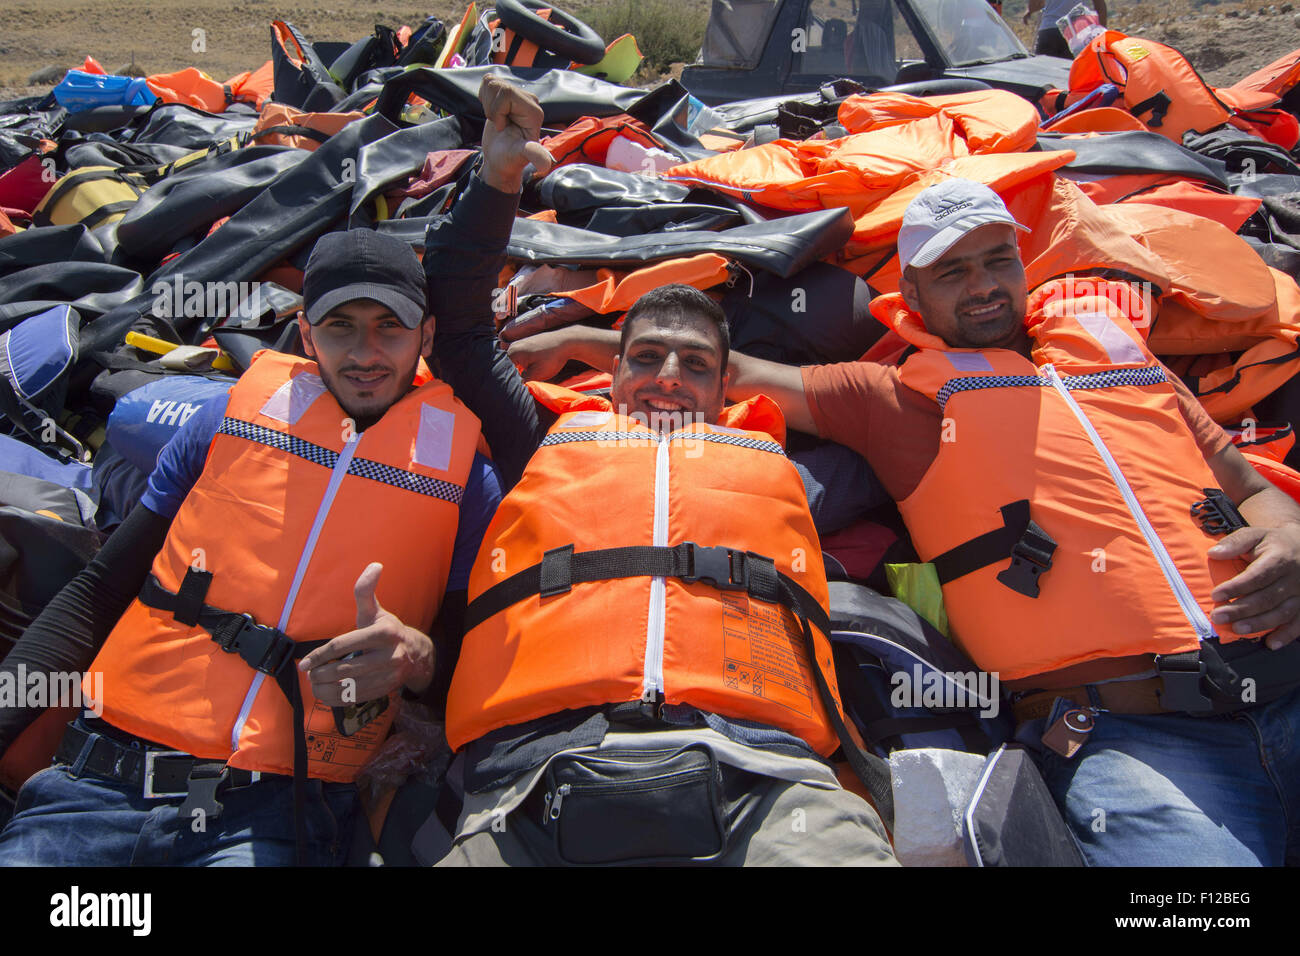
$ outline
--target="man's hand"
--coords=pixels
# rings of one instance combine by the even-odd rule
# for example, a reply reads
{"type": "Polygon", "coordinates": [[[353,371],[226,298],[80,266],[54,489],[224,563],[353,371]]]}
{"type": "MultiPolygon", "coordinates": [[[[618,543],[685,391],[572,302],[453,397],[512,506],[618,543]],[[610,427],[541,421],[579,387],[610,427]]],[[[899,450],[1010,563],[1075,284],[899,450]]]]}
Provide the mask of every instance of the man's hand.
{"type": "Polygon", "coordinates": [[[1300,526],[1285,524],[1274,528],[1247,527],[1230,534],[1207,552],[1214,559],[1225,560],[1239,557],[1250,563],[1246,570],[1215,588],[1211,596],[1217,605],[1210,616],[1215,625],[1229,625],[1236,634],[1248,634],[1271,631],[1265,641],[1268,647],[1277,649],[1300,637],[1300,526]]]}
{"type": "Polygon", "coordinates": [[[434,653],[432,641],[427,635],[402,623],[397,617],[380,606],[374,595],[383,565],[372,562],[363,570],[354,587],[357,629],[334,638],[302,659],[298,668],[309,674],[315,698],[328,706],[346,706],[386,696],[404,685],[414,692],[423,692],[433,676],[434,653]]]}
{"type": "Polygon", "coordinates": [[[530,163],[540,175],[548,172],[553,164],[550,154],[538,141],[544,114],[536,98],[496,75],[485,76],[480,87],[479,96],[486,118],[482,140],[483,162],[480,175],[487,184],[503,192],[516,193],[522,188],[524,170],[530,163]]]}
{"type": "Polygon", "coordinates": [[[617,332],[580,325],[572,325],[536,334],[516,341],[509,346],[507,354],[525,380],[548,380],[557,375],[569,360],[575,359],[601,371],[610,371],[618,349],[619,336],[617,332]]]}

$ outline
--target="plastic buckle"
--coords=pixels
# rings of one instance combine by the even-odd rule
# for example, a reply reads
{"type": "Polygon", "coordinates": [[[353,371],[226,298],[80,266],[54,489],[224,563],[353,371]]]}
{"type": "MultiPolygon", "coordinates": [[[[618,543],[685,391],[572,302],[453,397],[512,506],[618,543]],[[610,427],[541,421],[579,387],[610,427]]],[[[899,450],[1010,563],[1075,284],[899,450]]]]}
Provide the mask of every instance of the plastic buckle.
{"type": "Polygon", "coordinates": [[[1036,556],[1040,553],[1019,540],[1012,549],[1012,562],[1010,566],[999,573],[996,578],[1006,586],[1028,597],[1035,598],[1040,594],[1039,576],[1051,567],[1050,557],[1045,563],[1036,556]]]}
{"type": "Polygon", "coordinates": [[[721,590],[747,590],[744,552],[735,552],[724,547],[703,547],[689,541],[692,557],[692,574],[682,576],[682,580],[688,582],[704,581],[721,590]]]}
{"type": "Polygon", "coordinates": [[[1231,500],[1223,492],[1216,489],[1203,489],[1207,497],[1191,505],[1190,512],[1201,524],[1204,531],[1211,535],[1224,535],[1248,526],[1231,500]]]}
{"type": "Polygon", "coordinates": [[[1213,711],[1213,702],[1201,691],[1201,682],[1206,673],[1206,663],[1198,657],[1196,670],[1173,669],[1167,668],[1165,659],[1157,654],[1155,661],[1157,673],[1161,680],[1160,702],[1167,710],[1191,713],[1209,713],[1213,711]]]}
{"type": "Polygon", "coordinates": [[[159,791],[154,789],[154,782],[156,771],[155,764],[158,758],[176,757],[193,759],[190,754],[179,751],[167,751],[155,750],[144,752],[145,763],[143,785],[143,797],[147,799],[158,798],[172,798],[186,795],[188,791],[159,791]]]}
{"type": "Polygon", "coordinates": [[[277,628],[258,624],[248,615],[243,615],[246,621],[235,637],[233,650],[257,671],[273,676],[280,671],[293,654],[294,642],[277,628]]]}
{"type": "Polygon", "coordinates": [[[243,622],[238,630],[231,628],[212,629],[212,640],[227,653],[238,653],[237,645],[241,636],[249,626],[255,626],[255,622],[250,614],[230,612],[232,616],[241,618],[243,622]]]}
{"type": "Polygon", "coordinates": [[[215,820],[221,816],[223,806],[216,798],[217,792],[226,781],[229,775],[230,769],[227,764],[210,761],[196,760],[187,779],[187,792],[185,800],[178,809],[178,815],[182,818],[194,818],[197,812],[201,812],[206,820],[215,820]]]}

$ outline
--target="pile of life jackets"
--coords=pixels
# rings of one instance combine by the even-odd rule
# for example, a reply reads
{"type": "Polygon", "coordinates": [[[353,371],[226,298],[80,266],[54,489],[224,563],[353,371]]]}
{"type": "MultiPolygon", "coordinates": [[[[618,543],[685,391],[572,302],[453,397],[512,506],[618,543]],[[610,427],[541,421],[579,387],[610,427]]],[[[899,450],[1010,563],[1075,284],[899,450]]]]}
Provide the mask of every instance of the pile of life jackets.
{"type": "MultiPolygon", "coordinates": [[[[1142,345],[1176,372],[1271,480],[1300,493],[1293,425],[1300,417],[1300,278],[1299,50],[1224,90],[1207,87],[1175,49],[1108,31],[1076,58],[1067,89],[1036,103],[990,88],[924,97],[841,82],[779,105],[758,101],[707,108],[676,80],[645,90],[621,85],[640,61],[632,37],[617,38],[595,64],[555,55],[472,4],[459,24],[377,29],[353,44],[313,43],[285,20],[271,23],[268,63],[220,83],[192,68],[145,78],[153,101],[69,112],[53,95],[0,103],[0,424],[5,469],[53,486],[62,509],[29,508],[33,521],[74,523],[47,558],[66,581],[137,498],[158,451],[180,425],[245,371],[259,349],[295,350],[303,268],[314,241],[330,230],[372,227],[408,240],[417,250],[474,176],[483,120],[476,94],[485,72],[502,72],[539,98],[553,171],[527,184],[492,312],[506,341],[578,321],[614,328],[640,294],[666,283],[683,282],[714,295],[728,316],[734,348],[795,364],[900,359],[910,342],[868,310],[870,301],[899,287],[895,244],[904,208],[926,186],[956,175],[989,184],[1029,229],[1019,239],[1032,291],[1073,276],[1101,276],[1128,286],[1143,304],[1142,345]]],[[[900,541],[898,514],[874,513],[826,537],[828,554],[856,580],[870,580],[900,541]]],[[[1,652],[50,595],[24,593],[0,633],[1,652]]],[[[89,57],[82,73],[103,74],[89,57]]]]}

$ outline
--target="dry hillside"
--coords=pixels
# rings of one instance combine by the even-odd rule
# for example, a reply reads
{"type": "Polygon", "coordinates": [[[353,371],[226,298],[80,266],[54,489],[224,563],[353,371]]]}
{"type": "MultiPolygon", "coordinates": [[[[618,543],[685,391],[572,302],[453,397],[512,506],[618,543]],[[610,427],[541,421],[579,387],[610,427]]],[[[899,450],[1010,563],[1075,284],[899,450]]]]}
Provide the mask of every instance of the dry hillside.
{"type": "MultiPolygon", "coordinates": [[[[189,0],[5,0],[0,10],[0,99],[37,93],[49,86],[28,84],[32,73],[49,67],[64,68],[78,65],[87,53],[95,57],[109,70],[116,71],[133,62],[146,72],[164,72],[195,65],[219,80],[261,64],[269,54],[268,22],[274,18],[289,19],[311,40],[353,41],[369,33],[375,23],[415,25],[431,14],[451,22],[464,12],[459,0],[412,3],[407,0],[329,0],[331,7],[314,6],[300,0],[189,0]]],[[[1134,4],[1112,0],[1112,26],[1179,47],[1211,83],[1226,85],[1300,46],[1300,14],[1289,4],[1250,0],[1238,3],[1147,2],[1134,4]]],[[[1030,45],[1033,31],[1019,22],[1026,0],[1007,0],[1006,19],[1030,45]]],[[[579,15],[603,5],[602,0],[571,0],[567,7],[579,15]]],[[[675,7],[701,8],[708,0],[670,0],[675,7]]]]}

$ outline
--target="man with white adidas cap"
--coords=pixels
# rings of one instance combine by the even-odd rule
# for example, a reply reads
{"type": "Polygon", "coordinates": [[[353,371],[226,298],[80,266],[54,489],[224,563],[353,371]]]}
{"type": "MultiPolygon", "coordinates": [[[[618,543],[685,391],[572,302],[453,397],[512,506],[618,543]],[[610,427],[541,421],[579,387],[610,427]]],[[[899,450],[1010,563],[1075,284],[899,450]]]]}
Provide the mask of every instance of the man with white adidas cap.
{"type": "MultiPolygon", "coordinates": [[[[900,508],[918,552],[934,569],[956,640],[984,670],[999,672],[1018,719],[1017,737],[1031,748],[1085,858],[1092,865],[1271,865],[1300,862],[1300,842],[1285,824],[1300,812],[1300,753],[1285,744],[1300,728],[1300,507],[1253,470],[1182,384],[1153,357],[1114,293],[1128,288],[1099,278],[1053,280],[1030,295],[1016,237],[1023,229],[994,190],[970,180],[950,179],[921,191],[906,208],[898,240],[900,292],[875,298],[871,311],[912,345],[896,367],[863,362],[796,368],[732,353],[729,400],[765,394],[780,403],[789,426],[845,444],[865,457],[900,508]],[[1189,507],[1209,502],[1224,518],[1218,539],[1191,521],[1189,507]],[[1224,490],[1198,503],[1210,485],[1224,490]]],[[[573,350],[558,335],[553,342],[529,341],[527,360],[543,368],[573,350]]]]}

